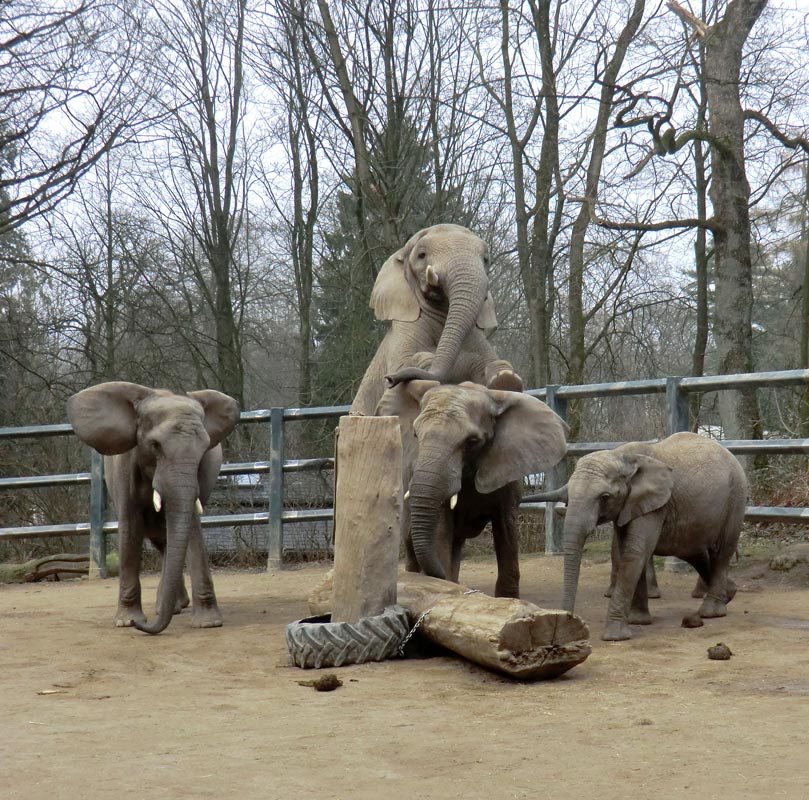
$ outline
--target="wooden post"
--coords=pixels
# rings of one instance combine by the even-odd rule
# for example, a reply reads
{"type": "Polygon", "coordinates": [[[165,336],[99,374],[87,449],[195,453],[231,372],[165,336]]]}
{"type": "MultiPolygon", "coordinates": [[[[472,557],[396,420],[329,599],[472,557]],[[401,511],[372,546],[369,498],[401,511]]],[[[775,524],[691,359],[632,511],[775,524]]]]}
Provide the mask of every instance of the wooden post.
{"type": "Polygon", "coordinates": [[[402,448],[398,417],[345,416],[340,419],[336,450],[334,546],[334,575],[332,599],[332,622],[356,622],[363,617],[379,615],[387,606],[395,605],[402,506],[402,448]]]}

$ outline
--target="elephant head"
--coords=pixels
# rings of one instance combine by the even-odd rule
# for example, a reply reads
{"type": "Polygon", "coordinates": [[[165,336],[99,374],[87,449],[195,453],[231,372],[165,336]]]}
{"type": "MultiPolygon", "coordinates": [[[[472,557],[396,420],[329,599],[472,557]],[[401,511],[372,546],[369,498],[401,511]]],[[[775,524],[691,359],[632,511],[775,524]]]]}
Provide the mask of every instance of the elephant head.
{"type": "Polygon", "coordinates": [[[67,408],[69,421],[80,439],[106,456],[122,454],[134,449],[133,460],[141,479],[131,478],[133,495],[128,498],[129,508],[117,508],[119,515],[139,513],[150,507],[165,517],[167,539],[161,601],[157,619],[153,625],[134,624],[138,629],[151,633],[159,633],[169,624],[180,587],[189,535],[202,508],[198,472],[204,455],[230,433],[239,420],[239,405],[232,397],[213,390],[202,390],[180,395],[127,382],[107,382],[80,391],[68,400],[67,408]]]}
{"type": "Polygon", "coordinates": [[[409,484],[410,528],[413,547],[421,569],[433,577],[446,578],[446,570],[436,553],[435,536],[442,508],[453,508],[464,482],[472,483],[477,492],[487,494],[532,472],[544,470],[557,463],[566,453],[566,425],[545,403],[531,396],[509,391],[493,390],[468,382],[457,385],[442,385],[433,381],[411,381],[388,389],[379,404],[376,415],[399,415],[402,429],[405,459],[412,458],[412,477],[409,484]]]}
{"type": "Polygon", "coordinates": [[[582,456],[567,484],[560,489],[532,497],[538,501],[564,501],[567,505],[563,535],[564,572],[563,608],[570,612],[574,611],[583,547],[587,537],[598,525],[610,522],[621,528],[636,518],[663,507],[670,499],[674,481],[671,468],[659,459],[626,446],[610,451],[604,450],[582,456]]]}
{"type": "Polygon", "coordinates": [[[427,371],[414,368],[406,368],[389,377],[389,385],[416,378],[442,381],[446,379],[466,337],[475,325],[482,329],[494,328],[497,324],[493,302],[489,294],[487,273],[488,251],[486,243],[465,227],[452,224],[440,224],[419,231],[399,250],[388,259],[380,270],[371,295],[370,304],[378,319],[414,322],[423,314],[441,315],[446,317],[431,369],[427,371]]]}

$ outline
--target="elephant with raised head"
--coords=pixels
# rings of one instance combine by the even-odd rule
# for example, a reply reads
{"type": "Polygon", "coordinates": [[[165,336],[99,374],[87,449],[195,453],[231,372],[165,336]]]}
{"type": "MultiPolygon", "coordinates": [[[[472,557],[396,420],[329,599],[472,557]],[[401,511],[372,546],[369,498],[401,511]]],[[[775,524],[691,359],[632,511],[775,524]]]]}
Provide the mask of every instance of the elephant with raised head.
{"type": "Polygon", "coordinates": [[[403,525],[408,571],[421,571],[431,576],[458,581],[461,557],[465,540],[479,535],[487,523],[491,521],[498,572],[495,592],[496,596],[519,597],[519,576],[517,512],[521,494],[521,477],[552,467],[566,454],[566,424],[542,401],[521,393],[490,389],[467,381],[456,386],[418,380],[388,388],[377,407],[377,415],[398,415],[402,432],[405,497],[403,525]]]}
{"type": "Polygon", "coordinates": [[[187,553],[193,594],[192,627],[217,627],[222,625],[200,527],[201,510],[216,482],[222,459],[221,442],[239,421],[239,404],[229,396],[210,389],[180,395],[127,382],[107,382],[80,391],[67,401],[68,418],[78,438],[104,455],[106,484],[119,516],[119,599],[115,622],[118,627],[131,626],[148,633],[159,633],[167,627],[173,615],[190,603],[183,579],[183,569],[187,553]],[[144,536],[163,554],[155,623],[148,625],[141,604],[140,571],[144,536]]]}
{"type": "Polygon", "coordinates": [[[567,504],[564,528],[564,575],[563,608],[573,613],[584,541],[597,525],[612,521],[614,528],[613,566],[615,578],[603,640],[622,640],[631,638],[630,624],[651,624],[644,570],[652,555],[675,556],[693,565],[707,588],[697,615],[702,618],[724,617],[737,588],[728,575],[729,562],[737,547],[745,512],[747,485],[745,474],[737,459],[716,441],[684,431],[655,443],[634,442],[582,456],[565,487],[533,497],[538,501],[561,500],[567,504]]]}
{"type": "Polygon", "coordinates": [[[386,387],[386,378],[389,385],[412,379],[428,379],[443,382],[475,381],[490,388],[522,391],[522,382],[509,363],[499,358],[483,332],[498,325],[487,278],[488,250],[485,242],[465,227],[453,224],[439,224],[419,231],[384,263],[377,277],[370,300],[377,319],[390,321],[391,325],[364,375],[351,408],[351,413],[372,415],[386,387]],[[429,366],[414,364],[412,357],[421,351],[433,354],[429,366]],[[457,366],[460,356],[464,362],[459,371],[457,366]]]}

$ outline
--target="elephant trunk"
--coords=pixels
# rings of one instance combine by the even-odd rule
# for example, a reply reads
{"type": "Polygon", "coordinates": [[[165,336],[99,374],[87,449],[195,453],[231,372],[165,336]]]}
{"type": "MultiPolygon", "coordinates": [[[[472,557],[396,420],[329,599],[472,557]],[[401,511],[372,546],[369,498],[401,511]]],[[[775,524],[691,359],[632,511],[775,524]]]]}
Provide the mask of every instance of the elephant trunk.
{"type": "Polygon", "coordinates": [[[438,474],[417,468],[410,483],[410,530],[413,549],[420,568],[427,575],[446,580],[447,571],[437,554],[436,540],[440,519],[442,502],[448,501],[449,494],[440,486],[447,481],[438,474]]]}
{"type": "Polygon", "coordinates": [[[481,264],[471,264],[467,261],[456,261],[448,267],[445,288],[449,306],[446,321],[436,349],[431,371],[438,379],[446,379],[462,348],[465,339],[475,325],[488,292],[488,280],[481,264]]]}
{"type": "Polygon", "coordinates": [[[559,488],[538,493],[522,496],[523,502],[561,502],[567,504],[568,500],[568,488],[566,484],[559,488]]]}
{"type": "Polygon", "coordinates": [[[199,522],[195,506],[198,495],[195,470],[193,484],[193,489],[186,487],[181,491],[168,494],[163,499],[165,506],[166,544],[161,580],[160,602],[156,620],[150,624],[133,623],[138,630],[151,634],[160,634],[171,622],[180,592],[188,543],[193,529],[199,522]]]}
{"type": "Polygon", "coordinates": [[[595,519],[591,519],[592,516],[573,506],[569,506],[565,521],[563,541],[564,564],[563,591],[563,609],[572,613],[574,612],[583,549],[586,538],[595,526],[595,519]]]}

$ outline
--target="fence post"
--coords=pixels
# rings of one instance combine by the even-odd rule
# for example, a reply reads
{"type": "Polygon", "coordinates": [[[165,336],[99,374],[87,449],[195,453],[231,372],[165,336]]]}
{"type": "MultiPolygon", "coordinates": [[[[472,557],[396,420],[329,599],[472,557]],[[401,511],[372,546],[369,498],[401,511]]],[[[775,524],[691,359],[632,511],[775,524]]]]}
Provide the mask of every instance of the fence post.
{"type": "Polygon", "coordinates": [[[88,568],[88,575],[90,579],[107,577],[106,555],[106,543],[103,528],[105,519],[106,499],[106,490],[104,478],[104,457],[94,449],[91,449],[91,458],[90,473],[91,477],[90,500],[90,533],[89,542],[90,558],[88,568]]]}
{"type": "Polygon", "coordinates": [[[283,549],[283,523],[282,519],[284,502],[284,482],[283,473],[284,451],[284,408],[272,407],[270,417],[271,436],[268,493],[268,569],[282,569],[283,549]]]}
{"type": "Polygon", "coordinates": [[[667,377],[666,382],[666,425],[667,435],[690,430],[688,394],[680,389],[682,377],[667,377]]]}
{"type": "MultiPolygon", "coordinates": [[[[562,554],[563,521],[554,511],[554,503],[550,502],[545,504],[545,554],[550,555],[562,554]]],[[[564,457],[557,465],[546,472],[544,490],[548,491],[563,486],[567,480],[567,461],[564,457]]],[[[559,385],[546,386],[546,404],[559,416],[567,422],[567,400],[558,396],[559,385]]]]}
{"type": "MultiPolygon", "coordinates": [[[[666,380],[666,431],[667,435],[690,430],[689,401],[687,393],[681,390],[680,385],[682,378],[669,376],[666,380]]],[[[673,556],[667,556],[665,560],[665,569],[671,572],[686,573],[691,570],[690,564],[673,556]]]]}

